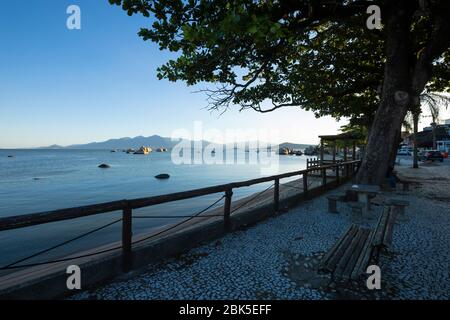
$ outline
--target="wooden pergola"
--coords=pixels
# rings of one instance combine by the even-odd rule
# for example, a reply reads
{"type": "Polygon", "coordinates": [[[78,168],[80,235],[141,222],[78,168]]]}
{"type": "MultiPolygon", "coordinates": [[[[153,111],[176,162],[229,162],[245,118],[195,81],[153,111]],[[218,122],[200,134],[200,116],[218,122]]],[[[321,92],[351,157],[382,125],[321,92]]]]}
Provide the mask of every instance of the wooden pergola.
{"type": "Polygon", "coordinates": [[[350,132],[345,133],[334,135],[325,135],[319,136],[320,140],[320,164],[323,165],[324,161],[324,146],[325,142],[331,142],[333,147],[332,156],[332,160],[334,164],[336,161],[336,150],[337,142],[339,141],[344,143],[344,161],[348,161],[348,150],[349,144],[352,148],[352,160],[356,160],[356,142],[362,140],[364,137],[360,134],[350,132]]]}

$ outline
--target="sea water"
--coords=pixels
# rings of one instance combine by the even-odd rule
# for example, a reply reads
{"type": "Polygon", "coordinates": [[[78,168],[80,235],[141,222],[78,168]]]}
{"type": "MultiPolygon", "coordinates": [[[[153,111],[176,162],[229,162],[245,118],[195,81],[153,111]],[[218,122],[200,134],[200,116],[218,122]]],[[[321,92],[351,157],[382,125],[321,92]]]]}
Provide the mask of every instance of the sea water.
{"type": "MultiPolygon", "coordinates": [[[[119,200],[153,196],[251,179],[264,176],[258,163],[235,164],[191,164],[175,165],[171,160],[170,152],[154,152],[147,155],[134,155],[119,151],[115,152],[108,150],[71,150],[67,149],[55,150],[34,149],[32,150],[0,150],[0,217],[13,216],[119,200]],[[159,180],[153,177],[161,173],[168,173],[171,179],[159,180]],[[107,169],[97,168],[100,163],[108,163],[111,167],[107,169]]],[[[8,231],[0,231],[0,266],[4,265],[103,225],[121,217],[121,212],[113,212],[8,231]]],[[[121,239],[121,224],[117,223],[105,229],[38,257],[28,260],[23,263],[33,263],[57,258],[83,250],[89,249],[121,239]]],[[[221,197],[222,193],[149,207],[133,211],[134,215],[191,215],[203,209],[221,197]]],[[[278,170],[274,174],[300,170],[306,168],[306,156],[278,156],[278,170]]],[[[177,219],[161,219],[133,219],[133,235],[174,223],[177,219]]],[[[238,199],[267,188],[271,183],[264,183],[259,185],[233,190],[233,200],[238,199]]]]}

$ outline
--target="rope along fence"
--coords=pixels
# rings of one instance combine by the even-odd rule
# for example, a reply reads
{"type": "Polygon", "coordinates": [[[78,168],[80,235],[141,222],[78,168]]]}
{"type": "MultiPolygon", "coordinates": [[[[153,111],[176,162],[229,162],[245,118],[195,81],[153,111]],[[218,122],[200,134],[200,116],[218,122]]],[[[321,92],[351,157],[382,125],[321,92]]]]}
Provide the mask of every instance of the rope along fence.
{"type": "Polygon", "coordinates": [[[52,222],[65,220],[121,210],[123,217],[55,245],[3,266],[0,270],[8,270],[45,265],[79,259],[98,255],[122,249],[122,260],[123,270],[127,271],[131,269],[132,246],[151,239],[168,232],[196,218],[223,217],[225,229],[230,229],[230,218],[231,214],[246,206],[260,197],[270,189],[274,188],[274,211],[278,212],[280,189],[280,179],[301,175],[303,179],[303,188],[286,184],[282,187],[300,189],[306,197],[313,182],[308,180],[308,173],[322,172],[322,187],[326,188],[326,169],[333,169],[336,173],[336,182],[345,177],[340,178],[339,173],[341,169],[347,179],[359,168],[360,160],[345,162],[267,177],[204,188],[171,194],[146,198],[130,200],[124,200],[82,207],[72,208],[21,216],[17,216],[0,219],[0,231],[15,229],[52,222]],[[74,255],[68,257],[40,262],[25,264],[21,263],[44,254],[109,227],[122,221],[122,244],[114,247],[86,254],[74,255]],[[187,199],[211,194],[225,192],[221,197],[205,208],[192,215],[143,215],[132,215],[132,209],[136,209],[169,202],[187,199]],[[171,219],[178,218],[183,220],[160,231],[138,240],[132,241],[132,219],[151,219],[162,218],[171,219]],[[268,187],[247,199],[231,210],[231,201],[233,193],[233,188],[239,188],[274,181],[268,187]],[[223,214],[217,214],[201,215],[211,209],[224,199],[223,214]]]}
{"type": "MultiPolygon", "coordinates": [[[[122,246],[118,246],[105,250],[101,250],[93,253],[60,259],[36,263],[21,265],[18,264],[68,244],[108,227],[122,221],[122,217],[112,222],[70,239],[48,248],[16,261],[0,268],[0,270],[7,270],[49,264],[68,261],[88,257],[97,255],[117,250],[122,248],[122,246]]],[[[200,215],[212,208],[225,198],[224,195],[213,203],[202,210],[192,215],[172,216],[174,215],[154,216],[133,216],[133,218],[142,219],[169,218],[188,218],[161,231],[134,242],[132,244],[140,243],[151,239],[176,228],[195,218],[202,217],[202,218],[215,217],[223,217],[223,215],[216,214],[214,215],[200,215]]],[[[242,208],[259,197],[265,192],[274,186],[273,184],[264,190],[258,193],[253,197],[230,212],[232,213],[242,208]]]]}
{"type": "MultiPolygon", "coordinates": [[[[26,261],[75,241],[122,221],[122,218],[121,218],[109,223],[73,238],[65,241],[21,259],[0,268],[0,270],[5,270],[36,266],[68,261],[97,255],[117,250],[122,248],[122,246],[118,246],[104,250],[97,251],[92,253],[59,259],[36,263],[17,265],[20,263],[26,261]]],[[[199,216],[204,212],[210,209],[221,201],[226,196],[222,196],[212,204],[192,216],[183,216],[189,218],[182,221],[159,232],[138,241],[133,242],[132,245],[147,240],[167,232],[199,216]]],[[[134,216],[134,218],[155,218],[151,216],[134,216]]],[[[158,216],[161,218],[174,218],[180,216],[158,216]]]]}

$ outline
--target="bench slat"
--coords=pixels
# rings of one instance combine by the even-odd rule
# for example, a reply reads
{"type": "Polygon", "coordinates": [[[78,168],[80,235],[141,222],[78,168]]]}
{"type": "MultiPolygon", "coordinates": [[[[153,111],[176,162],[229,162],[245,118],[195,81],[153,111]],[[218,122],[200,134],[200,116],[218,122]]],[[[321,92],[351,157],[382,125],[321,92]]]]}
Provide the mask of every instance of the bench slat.
{"type": "Polygon", "coordinates": [[[370,261],[372,256],[372,252],[373,248],[372,243],[373,237],[374,239],[375,231],[371,230],[367,236],[367,240],[364,244],[361,254],[359,256],[351,275],[351,279],[358,279],[362,273],[365,273],[367,267],[370,261]]]}
{"type": "Polygon", "coordinates": [[[395,213],[394,215],[391,207],[390,212],[387,224],[385,233],[383,239],[383,245],[385,246],[389,246],[392,244],[393,230],[394,225],[395,221],[395,213]]]}
{"type": "Polygon", "coordinates": [[[319,267],[319,270],[330,271],[334,271],[327,268],[327,264],[341,244],[346,238],[349,234],[353,232],[358,227],[355,225],[351,225],[343,235],[337,240],[333,246],[326,254],[322,259],[321,263],[319,267]]]}
{"type": "Polygon", "coordinates": [[[347,264],[347,265],[342,274],[343,279],[351,279],[351,275],[356,266],[357,263],[360,256],[363,251],[365,243],[367,242],[370,231],[369,229],[361,229],[361,236],[359,239],[355,249],[347,264]]]}
{"type": "Polygon", "coordinates": [[[347,237],[344,238],[342,242],[331,257],[326,266],[326,269],[332,272],[334,272],[336,268],[337,265],[341,259],[343,254],[344,254],[347,247],[348,247],[358,231],[358,228],[355,226],[356,227],[352,229],[352,231],[348,233],[347,237]]]}
{"type": "Polygon", "coordinates": [[[348,265],[350,269],[351,268],[350,263],[352,256],[356,253],[356,249],[358,244],[363,236],[365,230],[358,228],[357,232],[345,250],[338,263],[334,272],[335,276],[342,278],[343,277],[343,273],[348,265]]]}
{"type": "Polygon", "coordinates": [[[385,234],[386,224],[388,221],[389,214],[390,208],[388,207],[384,207],[383,211],[380,217],[376,227],[375,235],[373,241],[373,245],[375,246],[379,246],[383,244],[384,234],[385,234]]]}

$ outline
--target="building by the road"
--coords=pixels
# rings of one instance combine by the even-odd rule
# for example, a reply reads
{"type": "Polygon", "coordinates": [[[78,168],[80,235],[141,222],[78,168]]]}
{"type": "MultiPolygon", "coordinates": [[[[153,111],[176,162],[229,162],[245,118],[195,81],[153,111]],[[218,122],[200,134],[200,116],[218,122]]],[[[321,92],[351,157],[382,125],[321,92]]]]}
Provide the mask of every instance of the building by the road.
{"type": "MultiPolygon", "coordinates": [[[[450,119],[446,119],[443,124],[438,124],[435,128],[436,146],[439,151],[444,152],[450,152],[450,119]]],[[[422,131],[417,133],[417,143],[419,148],[427,150],[429,149],[433,149],[433,129],[430,125],[429,127],[425,127],[422,131]]],[[[410,134],[404,138],[403,145],[406,145],[412,147],[414,142],[414,135],[410,134]]]]}

